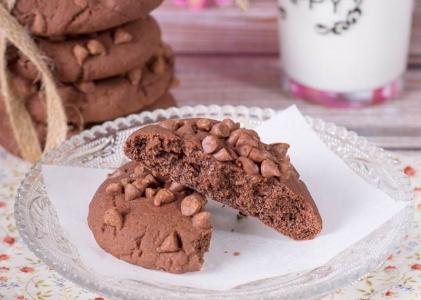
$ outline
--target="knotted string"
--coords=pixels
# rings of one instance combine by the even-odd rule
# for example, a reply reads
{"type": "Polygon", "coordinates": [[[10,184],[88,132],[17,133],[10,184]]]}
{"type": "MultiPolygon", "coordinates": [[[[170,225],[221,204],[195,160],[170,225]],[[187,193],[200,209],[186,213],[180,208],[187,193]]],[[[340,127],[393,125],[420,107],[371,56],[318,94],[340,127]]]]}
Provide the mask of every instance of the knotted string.
{"type": "Polygon", "coordinates": [[[6,113],[7,113],[13,133],[23,158],[33,163],[40,159],[43,153],[41,147],[34,124],[28,111],[25,105],[25,99],[20,98],[13,84],[7,67],[6,50],[8,41],[14,45],[23,55],[27,56],[39,71],[41,75],[42,85],[45,92],[45,97],[47,109],[47,125],[48,131],[44,153],[48,152],[66,139],[67,131],[67,123],[65,111],[61,98],[58,94],[53,77],[46,63],[43,59],[34,41],[29,33],[18,22],[10,13],[14,6],[16,0],[0,0],[0,82],[1,92],[5,102],[6,113]]]}

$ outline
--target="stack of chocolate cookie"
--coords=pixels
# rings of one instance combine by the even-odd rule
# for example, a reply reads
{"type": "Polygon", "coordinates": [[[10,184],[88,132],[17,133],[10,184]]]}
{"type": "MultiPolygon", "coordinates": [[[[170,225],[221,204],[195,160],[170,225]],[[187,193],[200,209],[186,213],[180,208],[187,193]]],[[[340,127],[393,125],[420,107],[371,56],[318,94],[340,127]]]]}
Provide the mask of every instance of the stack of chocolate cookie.
{"type": "MultiPolygon", "coordinates": [[[[17,0],[11,14],[34,35],[35,42],[50,64],[52,72],[58,84],[58,91],[63,100],[69,124],[69,134],[73,134],[92,125],[140,111],[153,104],[164,95],[173,83],[174,57],[171,48],[162,42],[159,26],[149,13],[161,4],[162,0],[65,0],[61,1],[39,0],[17,0]]],[[[40,138],[41,144],[45,142],[47,117],[44,96],[40,89],[41,85],[39,72],[28,58],[12,48],[8,52],[8,65],[18,92],[25,101],[40,138]]],[[[0,97],[0,144],[13,153],[19,155],[19,150],[14,140],[5,112],[4,103],[0,97]]]]}

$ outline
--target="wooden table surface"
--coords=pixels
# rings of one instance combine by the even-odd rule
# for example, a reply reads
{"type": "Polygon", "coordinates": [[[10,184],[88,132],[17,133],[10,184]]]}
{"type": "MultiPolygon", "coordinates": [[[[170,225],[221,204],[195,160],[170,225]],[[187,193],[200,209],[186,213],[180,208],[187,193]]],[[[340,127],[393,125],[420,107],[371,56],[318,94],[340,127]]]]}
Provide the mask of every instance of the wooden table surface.
{"type": "Polygon", "coordinates": [[[278,54],[277,9],[275,0],[253,0],[249,12],[243,12],[235,8],[213,8],[199,13],[175,6],[168,0],[153,13],[161,25],[164,40],[173,47],[177,55],[176,66],[177,77],[182,81],[180,86],[172,91],[177,106],[207,104],[256,106],[266,108],[281,109],[296,103],[303,114],[321,118],[352,130],[385,148],[408,154],[421,154],[421,6],[416,10],[414,17],[408,70],[405,76],[406,86],[404,93],[398,99],[372,107],[361,109],[333,109],[316,105],[297,99],[293,99],[284,94],[281,88],[281,74],[278,54]]]}

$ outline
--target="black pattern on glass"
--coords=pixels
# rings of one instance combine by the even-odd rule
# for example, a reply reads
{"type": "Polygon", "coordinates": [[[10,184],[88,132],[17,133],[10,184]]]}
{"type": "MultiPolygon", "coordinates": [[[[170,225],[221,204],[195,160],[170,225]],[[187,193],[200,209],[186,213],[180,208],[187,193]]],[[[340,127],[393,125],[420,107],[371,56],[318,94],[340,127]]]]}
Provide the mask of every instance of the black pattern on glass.
{"type": "Polygon", "coordinates": [[[279,8],[280,14],[280,18],[281,20],[285,20],[287,15],[286,11],[284,7],[280,6],[279,8]]]}
{"type": "MultiPolygon", "coordinates": [[[[345,31],[357,23],[360,18],[362,14],[361,5],[363,1],[364,0],[354,0],[355,2],[355,7],[352,9],[348,11],[347,15],[345,20],[336,22],[333,25],[317,24],[316,27],[317,32],[321,34],[327,34],[332,33],[338,35],[342,34],[345,31]]],[[[336,1],[335,9],[336,11],[337,5],[340,1],[341,0],[339,0],[336,1]]]]}

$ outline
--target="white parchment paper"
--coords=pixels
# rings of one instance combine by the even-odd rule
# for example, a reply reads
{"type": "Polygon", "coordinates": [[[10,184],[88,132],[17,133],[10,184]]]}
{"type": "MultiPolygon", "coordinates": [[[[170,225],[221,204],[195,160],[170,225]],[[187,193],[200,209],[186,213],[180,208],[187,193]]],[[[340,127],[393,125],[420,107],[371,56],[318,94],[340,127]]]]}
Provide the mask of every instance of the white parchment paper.
{"type": "Polygon", "coordinates": [[[43,165],[43,173],[49,197],[57,211],[60,222],[70,242],[78,248],[81,259],[88,268],[100,274],[140,280],[148,282],[216,290],[226,290],[249,282],[318,267],[326,263],[336,255],[374,230],[406,206],[406,203],[396,202],[384,193],[368,184],[347,167],[345,163],[328,149],[306,122],[296,107],[292,106],[255,129],[266,143],[282,141],[291,144],[289,154],[293,163],[312,194],[318,207],[324,223],[323,231],[315,240],[298,242],[285,237],[251,217],[236,220],[236,211],[211,200],[206,209],[212,212],[212,219],[214,227],[210,250],[205,256],[205,262],[202,271],[180,275],[145,269],[123,262],[104,252],[96,243],[87,225],[88,205],[97,188],[106,178],[106,174],[113,170],[81,168],[43,165]]]}

